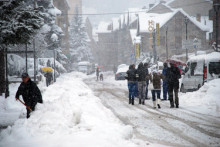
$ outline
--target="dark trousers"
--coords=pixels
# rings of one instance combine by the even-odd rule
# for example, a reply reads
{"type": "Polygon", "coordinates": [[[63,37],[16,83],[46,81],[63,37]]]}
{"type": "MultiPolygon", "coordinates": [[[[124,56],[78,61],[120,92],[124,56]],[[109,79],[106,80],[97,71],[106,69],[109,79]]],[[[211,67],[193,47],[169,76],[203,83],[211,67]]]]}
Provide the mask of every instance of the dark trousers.
{"type": "Polygon", "coordinates": [[[135,88],[136,86],[135,87],[136,83],[134,82],[128,82],[129,96],[129,105],[130,103],[134,104],[135,88]]]}
{"type": "Polygon", "coordinates": [[[152,94],[152,100],[155,101],[156,101],[156,96],[157,94],[157,99],[160,99],[160,96],[161,90],[151,90],[152,94]]]}
{"type": "Polygon", "coordinates": [[[174,103],[173,94],[174,92],[175,98],[175,102],[176,106],[179,106],[178,89],[179,89],[177,85],[176,87],[175,85],[171,83],[170,85],[169,83],[168,90],[168,91],[170,103],[171,106],[174,107],[174,103]]]}
{"type": "Polygon", "coordinates": [[[167,100],[168,88],[168,82],[167,81],[163,81],[163,99],[166,100],[167,100]]]}
{"type": "Polygon", "coordinates": [[[145,99],[148,99],[148,88],[149,82],[147,80],[146,85],[146,89],[145,93],[146,91],[145,95],[145,99]]]}
{"type": "Polygon", "coordinates": [[[142,104],[140,103],[144,104],[145,98],[146,91],[145,93],[146,87],[146,81],[141,81],[137,83],[139,84],[138,85],[139,99],[139,104],[142,104]]]}
{"type": "MultiPolygon", "coordinates": [[[[28,109],[26,107],[27,113],[27,118],[31,117],[30,116],[31,111],[28,109]]],[[[35,110],[35,106],[30,108],[32,109],[31,110],[34,111],[35,110]]]]}

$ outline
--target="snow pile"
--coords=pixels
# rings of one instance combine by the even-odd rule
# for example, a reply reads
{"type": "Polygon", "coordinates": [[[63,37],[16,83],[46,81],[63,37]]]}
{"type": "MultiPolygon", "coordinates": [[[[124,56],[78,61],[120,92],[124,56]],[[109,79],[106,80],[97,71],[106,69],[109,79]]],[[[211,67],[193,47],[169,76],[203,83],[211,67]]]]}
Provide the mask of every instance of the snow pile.
{"type": "MultiPolygon", "coordinates": [[[[31,146],[34,147],[45,146],[49,147],[58,146],[80,146],[84,147],[88,146],[103,147],[118,146],[122,147],[125,146],[129,147],[138,146],[128,140],[132,137],[132,126],[125,126],[115,117],[111,111],[103,106],[99,98],[95,97],[90,89],[82,82],[82,78],[86,75],[79,73],[70,73],[63,75],[57,79],[57,82],[47,88],[43,94],[44,104],[38,104],[35,111],[34,111],[29,119],[24,118],[17,120],[13,126],[2,131],[0,135],[0,146],[12,147],[16,144],[17,147],[27,147],[31,146]]],[[[12,103],[14,107],[16,103],[12,103]]],[[[18,101],[16,105],[19,105],[18,101]]],[[[15,101],[12,97],[13,101],[15,101]]]]}
{"type": "Polygon", "coordinates": [[[198,91],[193,92],[189,92],[183,95],[180,95],[180,104],[186,108],[201,113],[218,117],[220,117],[220,98],[219,91],[220,83],[220,79],[216,79],[204,84],[198,91]]]}

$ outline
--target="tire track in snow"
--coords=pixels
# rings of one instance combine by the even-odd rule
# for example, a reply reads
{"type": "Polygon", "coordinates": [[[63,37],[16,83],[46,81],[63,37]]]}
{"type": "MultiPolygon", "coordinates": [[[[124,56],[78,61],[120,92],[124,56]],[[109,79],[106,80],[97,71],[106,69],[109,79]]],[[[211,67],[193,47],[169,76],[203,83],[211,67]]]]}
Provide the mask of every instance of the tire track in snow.
{"type": "MultiPolygon", "coordinates": [[[[209,136],[220,138],[220,135],[206,130],[198,126],[197,127],[197,122],[192,121],[181,118],[167,112],[164,112],[160,110],[154,110],[150,104],[146,103],[146,107],[142,107],[139,105],[133,105],[135,106],[131,108],[135,108],[134,112],[138,109],[143,111],[146,112],[151,115],[152,119],[159,115],[161,120],[162,119],[164,120],[162,121],[156,121],[156,124],[165,130],[169,131],[190,142],[195,145],[203,146],[207,146],[207,144],[204,144],[193,138],[181,133],[182,131],[168,123],[164,118],[168,118],[170,119],[177,120],[198,131],[209,136]]],[[[93,90],[95,90],[97,96],[100,97],[103,92],[105,92],[113,96],[114,96],[115,99],[119,99],[128,109],[132,109],[128,106],[128,99],[127,97],[128,93],[126,90],[117,87],[113,88],[113,84],[105,83],[101,82],[91,82],[91,80],[87,81],[89,82],[85,81],[93,90]],[[119,90],[120,89],[120,92],[114,92],[119,90]]],[[[114,110],[114,106],[111,106],[105,102],[104,102],[106,106],[112,110],[114,114],[126,124],[131,124],[136,125],[133,123],[129,120],[123,117],[114,110]]],[[[192,117],[195,117],[195,115],[184,111],[185,112],[181,112],[184,113],[192,117]]],[[[201,120],[206,121],[208,120],[201,117],[196,116],[196,118],[200,119],[201,120]]],[[[136,135],[142,136],[144,136],[139,133],[137,133],[138,131],[139,130],[135,129],[136,135]]],[[[160,142],[160,140],[156,140],[148,137],[148,139],[160,142]]],[[[169,108],[166,104],[161,104],[163,105],[162,109],[164,107],[169,108]]],[[[166,144],[170,144],[170,142],[164,142],[164,141],[160,143],[166,144]]],[[[141,116],[146,119],[150,119],[145,116],[141,116]]],[[[211,125],[206,125],[212,127],[213,127],[213,124],[209,124],[211,125]]],[[[218,121],[215,127],[218,128],[218,121]]],[[[178,109],[178,111],[180,110],[182,109],[178,109]]],[[[180,145],[179,143],[178,146],[180,145]]]]}

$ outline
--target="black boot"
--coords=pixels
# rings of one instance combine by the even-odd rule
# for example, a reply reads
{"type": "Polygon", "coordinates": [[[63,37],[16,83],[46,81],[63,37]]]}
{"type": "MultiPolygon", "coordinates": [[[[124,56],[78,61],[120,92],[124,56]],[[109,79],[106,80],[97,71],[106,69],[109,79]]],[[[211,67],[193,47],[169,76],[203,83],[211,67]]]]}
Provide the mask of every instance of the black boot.
{"type": "Polygon", "coordinates": [[[142,105],[145,105],[145,101],[143,99],[142,105]]]}
{"type": "Polygon", "coordinates": [[[134,97],[132,100],[132,105],[134,105],[134,97]]]}
{"type": "Polygon", "coordinates": [[[141,99],[139,97],[139,104],[141,104],[141,99]]]}
{"type": "Polygon", "coordinates": [[[131,104],[131,98],[129,98],[129,104],[131,104]]]}
{"type": "Polygon", "coordinates": [[[161,104],[157,104],[159,110],[161,108],[160,105],[161,104]]]}

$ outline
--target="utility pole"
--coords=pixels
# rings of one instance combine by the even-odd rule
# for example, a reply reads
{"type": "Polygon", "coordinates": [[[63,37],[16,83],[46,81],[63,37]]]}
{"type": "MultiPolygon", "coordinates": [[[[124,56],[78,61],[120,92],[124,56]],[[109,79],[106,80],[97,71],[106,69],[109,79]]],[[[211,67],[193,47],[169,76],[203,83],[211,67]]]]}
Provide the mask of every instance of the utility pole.
{"type": "Polygon", "coordinates": [[[166,59],[168,60],[169,57],[168,52],[168,48],[167,37],[168,31],[168,27],[166,27],[166,59]]]}
{"type": "Polygon", "coordinates": [[[157,59],[156,45],[156,39],[155,38],[156,32],[155,28],[153,31],[153,53],[154,59],[154,63],[156,63],[157,59]]]}
{"type": "MultiPolygon", "coordinates": [[[[186,27],[186,43],[188,38],[187,37],[187,25],[189,21],[188,17],[186,15],[184,19],[184,20],[186,27]]],[[[188,50],[186,46],[186,61],[188,61],[188,50]]]]}
{"type": "Polygon", "coordinates": [[[214,6],[214,9],[216,13],[216,18],[215,16],[216,20],[216,37],[215,35],[216,39],[216,51],[218,52],[219,51],[218,48],[219,48],[218,43],[218,34],[219,28],[218,24],[219,26],[218,21],[219,21],[218,18],[219,17],[218,14],[220,10],[220,4],[217,0],[213,6],[214,6]]]}

